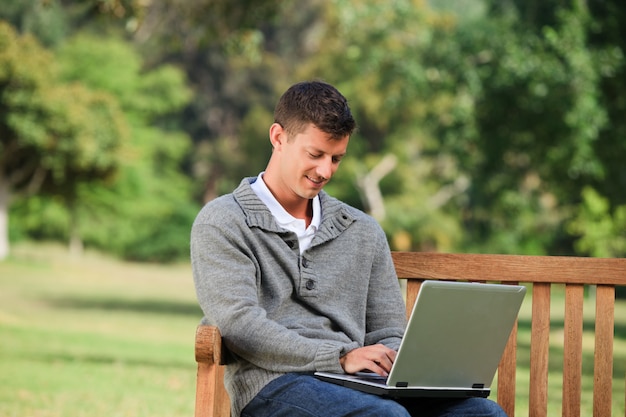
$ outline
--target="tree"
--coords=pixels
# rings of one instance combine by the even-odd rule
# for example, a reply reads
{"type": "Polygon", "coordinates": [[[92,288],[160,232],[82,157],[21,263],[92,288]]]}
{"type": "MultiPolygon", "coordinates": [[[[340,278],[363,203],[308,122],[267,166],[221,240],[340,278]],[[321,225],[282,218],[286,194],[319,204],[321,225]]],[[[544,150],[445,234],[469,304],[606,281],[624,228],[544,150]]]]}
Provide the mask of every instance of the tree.
{"type": "Polygon", "coordinates": [[[190,140],[180,129],[177,119],[178,112],[189,100],[191,91],[186,87],[184,74],[175,67],[166,65],[145,68],[142,58],[129,42],[115,36],[99,38],[88,32],[79,32],[61,44],[56,51],[59,76],[65,83],[84,86],[91,90],[114,97],[122,112],[126,130],[116,175],[105,182],[80,183],[76,189],[75,205],[67,207],[69,211],[57,206],[62,184],[54,189],[44,189],[51,198],[41,195],[16,201],[14,217],[19,218],[22,232],[38,239],[64,239],[72,236],[78,250],[84,244],[117,254],[127,259],[165,261],[176,259],[188,255],[188,229],[198,209],[191,197],[191,182],[182,169],[185,159],[190,152],[190,140]],[[73,228],[68,237],[68,225],[73,228]]]}
{"type": "Polygon", "coordinates": [[[183,225],[188,210],[175,211],[173,202],[187,199],[189,183],[182,170],[195,182],[194,198],[205,201],[232,189],[241,177],[261,170],[270,152],[266,139],[275,97],[294,81],[320,77],[338,86],[349,98],[360,127],[340,170],[328,188],[333,194],[384,219],[383,224],[395,248],[528,253],[591,253],[593,221],[612,222],[611,234],[621,227],[626,181],[622,162],[626,157],[625,50],[623,24],[626,6],[614,0],[599,2],[522,1],[444,2],[360,0],[281,2],[270,0],[136,2],[129,0],[70,2],[25,0],[22,4],[55,5],[48,9],[13,6],[3,9],[19,27],[35,31],[51,45],[55,45],[65,70],[64,83],[77,82],[115,97],[127,118],[130,138],[126,154],[137,158],[125,161],[117,182],[80,189],[79,217],[108,219],[111,212],[129,222],[109,228],[124,239],[111,239],[101,228],[83,230],[90,242],[123,241],[125,248],[141,248],[144,241],[162,241],[160,233],[135,220],[143,216],[160,225],[165,217],[183,225]],[[159,71],[164,62],[184,69],[193,90],[192,100],[183,105],[174,92],[183,90],[172,67],[159,71]],[[99,35],[98,42],[59,42],[63,36],[73,35],[79,28],[99,35]],[[143,57],[111,45],[107,40],[115,34],[117,46],[130,38],[143,57]],[[33,24],[59,15],[64,11],[56,27],[33,24]],[[593,201],[608,201],[598,216],[593,201]],[[181,130],[192,138],[191,148],[181,130]]]}
{"type": "Polygon", "coordinates": [[[391,239],[392,246],[399,249],[454,249],[462,236],[459,216],[450,208],[455,199],[467,189],[469,178],[460,174],[458,163],[449,149],[442,150],[435,125],[461,125],[468,112],[468,91],[462,87],[457,89],[435,51],[441,50],[441,56],[454,52],[454,44],[445,34],[451,23],[449,17],[435,12],[421,2],[409,0],[390,2],[372,0],[366,2],[340,1],[326,7],[323,22],[318,29],[317,44],[319,48],[298,71],[302,78],[321,77],[337,85],[348,97],[358,120],[359,128],[340,170],[328,189],[347,201],[372,213],[383,213],[378,195],[384,196],[384,227],[391,239]]]}
{"type": "Polygon", "coordinates": [[[77,188],[81,183],[104,180],[115,173],[119,160],[119,148],[126,134],[124,121],[115,101],[107,94],[94,92],[80,85],[61,83],[55,70],[56,63],[51,54],[43,49],[30,35],[19,36],[12,27],[0,21],[0,144],[2,151],[0,155],[0,260],[8,255],[8,207],[12,193],[33,193],[39,191],[59,193],[71,207],[76,201],[77,188]]]}
{"type": "MultiPolygon", "coordinates": [[[[613,109],[623,101],[605,86],[623,85],[623,49],[617,48],[619,33],[617,24],[605,29],[605,23],[614,20],[595,17],[607,12],[597,5],[587,10],[584,2],[574,2],[569,6],[536,2],[497,2],[470,17],[436,12],[409,0],[390,3],[373,0],[365,2],[341,1],[328,8],[319,51],[304,65],[305,73],[321,76],[338,85],[350,97],[360,123],[359,138],[358,161],[345,160],[350,175],[361,179],[390,153],[400,157],[394,170],[380,182],[388,212],[385,228],[391,235],[410,236],[410,248],[527,253],[573,253],[573,238],[566,225],[580,203],[581,188],[592,183],[596,189],[616,190],[623,181],[623,169],[615,160],[624,158],[624,142],[614,128],[622,123],[613,109]],[[598,45],[596,32],[612,40],[598,45]],[[606,182],[609,171],[614,179],[606,182]]],[[[613,191],[613,202],[625,199],[613,191]]],[[[346,188],[334,182],[331,187],[346,188]]]]}
{"type": "Polygon", "coordinates": [[[233,188],[243,171],[249,174],[251,165],[261,169],[270,149],[267,143],[267,131],[265,127],[253,126],[251,121],[261,114],[271,117],[278,84],[287,77],[293,64],[279,56],[286,42],[293,52],[292,59],[297,59],[299,42],[307,28],[301,26],[287,33],[279,31],[282,25],[293,27],[294,22],[281,18],[285,10],[299,10],[305,13],[311,9],[311,2],[302,2],[267,0],[202,0],[191,2],[184,0],[168,0],[149,3],[133,36],[134,41],[141,49],[149,62],[175,62],[183,68],[195,93],[193,100],[185,109],[184,124],[195,145],[190,164],[190,173],[198,183],[197,200],[207,201],[233,188]],[[257,135],[252,141],[243,136],[243,130],[257,135]]]}
{"type": "Polygon", "coordinates": [[[188,228],[198,207],[191,199],[191,182],[181,168],[191,149],[189,137],[181,131],[177,118],[180,111],[190,101],[191,93],[187,87],[184,73],[171,65],[162,65],[146,68],[144,61],[132,44],[116,36],[100,39],[88,32],[78,32],[59,48],[57,53],[61,76],[68,82],[80,82],[91,89],[108,93],[117,99],[126,119],[129,131],[118,173],[114,181],[81,188],[79,197],[83,222],[90,226],[82,228],[81,233],[90,244],[119,254],[124,257],[139,260],[167,261],[188,254],[188,228]]]}
{"type": "Polygon", "coordinates": [[[611,213],[608,199],[601,196],[591,187],[585,187],[582,192],[583,201],[579,208],[576,217],[569,222],[568,227],[572,234],[580,237],[575,244],[576,249],[582,253],[597,257],[623,257],[626,252],[626,205],[619,206],[611,213]]]}
{"type": "MultiPolygon", "coordinates": [[[[607,19],[599,19],[587,9],[584,2],[574,2],[570,5],[551,5],[548,12],[535,13],[538,7],[547,8],[546,2],[494,2],[496,11],[478,26],[460,28],[457,39],[462,51],[461,56],[474,57],[463,70],[465,80],[474,79],[472,93],[475,98],[475,112],[472,117],[477,133],[470,139],[481,158],[467,165],[475,181],[468,194],[464,216],[470,250],[527,253],[580,253],[581,246],[573,246],[575,236],[567,225],[581,206],[581,191],[590,185],[597,190],[612,190],[619,181],[609,180],[607,175],[619,169],[615,159],[626,156],[612,117],[614,105],[608,103],[604,85],[623,83],[618,75],[624,64],[623,55],[613,42],[600,43],[592,41],[594,32],[604,32],[607,19]]],[[[617,203],[620,197],[613,191],[612,202],[617,203]]]]}

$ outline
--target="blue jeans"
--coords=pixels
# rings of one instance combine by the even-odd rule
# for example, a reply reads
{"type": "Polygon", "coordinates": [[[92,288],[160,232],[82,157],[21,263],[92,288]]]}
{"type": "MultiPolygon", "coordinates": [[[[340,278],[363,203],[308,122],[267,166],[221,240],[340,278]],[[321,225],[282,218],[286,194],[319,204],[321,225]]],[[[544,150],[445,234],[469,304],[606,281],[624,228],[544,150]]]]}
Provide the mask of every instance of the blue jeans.
{"type": "Polygon", "coordinates": [[[263,388],[259,393],[242,411],[241,417],[382,417],[408,417],[412,416],[427,417],[507,417],[497,403],[483,398],[453,399],[412,399],[401,403],[395,400],[366,393],[321,381],[309,374],[290,373],[276,379],[263,388]]]}

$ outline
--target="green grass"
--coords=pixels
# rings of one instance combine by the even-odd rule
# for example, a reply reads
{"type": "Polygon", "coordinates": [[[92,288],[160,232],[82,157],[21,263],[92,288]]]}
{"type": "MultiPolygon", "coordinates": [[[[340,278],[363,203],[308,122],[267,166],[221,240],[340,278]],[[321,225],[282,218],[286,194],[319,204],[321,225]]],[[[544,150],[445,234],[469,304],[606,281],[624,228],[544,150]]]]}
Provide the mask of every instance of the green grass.
{"type": "Polygon", "coordinates": [[[64,417],[93,416],[121,417],[150,416],[192,416],[195,391],[195,363],[193,357],[193,340],[195,328],[202,315],[195,299],[190,267],[186,266],[160,266],[129,264],[90,254],[79,260],[70,259],[63,249],[38,245],[15,248],[11,258],[0,264],[0,393],[0,416],[64,417]]]}
{"type": "MultiPolygon", "coordinates": [[[[0,416],[5,417],[124,417],[193,416],[195,389],[195,363],[193,357],[193,340],[195,328],[201,317],[195,297],[189,265],[164,266],[124,263],[92,252],[79,259],[71,259],[62,247],[42,245],[22,245],[15,248],[10,259],[0,263],[0,416]]],[[[626,303],[620,300],[616,306],[616,328],[613,395],[613,416],[624,416],[626,357],[626,303]]],[[[528,416],[528,374],[530,331],[530,296],[527,296],[520,317],[519,361],[516,416],[528,416]]],[[[593,299],[589,298],[585,305],[583,416],[591,416],[593,370],[593,299]]],[[[562,345],[562,332],[557,326],[551,334],[549,389],[549,416],[560,416],[562,345]]],[[[562,323],[563,296],[561,288],[554,288],[556,299],[552,306],[552,321],[562,323]]]]}

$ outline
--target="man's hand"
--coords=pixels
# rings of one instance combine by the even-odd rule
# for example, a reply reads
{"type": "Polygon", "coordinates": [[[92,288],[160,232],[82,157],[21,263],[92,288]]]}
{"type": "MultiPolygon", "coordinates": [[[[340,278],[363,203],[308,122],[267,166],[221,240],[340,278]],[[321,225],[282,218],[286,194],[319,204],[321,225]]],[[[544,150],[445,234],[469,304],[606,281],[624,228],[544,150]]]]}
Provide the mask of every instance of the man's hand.
{"type": "Polygon", "coordinates": [[[352,350],[340,358],[340,363],[345,372],[351,374],[361,371],[368,370],[382,376],[387,376],[396,357],[396,351],[380,344],[362,347],[352,350]]]}

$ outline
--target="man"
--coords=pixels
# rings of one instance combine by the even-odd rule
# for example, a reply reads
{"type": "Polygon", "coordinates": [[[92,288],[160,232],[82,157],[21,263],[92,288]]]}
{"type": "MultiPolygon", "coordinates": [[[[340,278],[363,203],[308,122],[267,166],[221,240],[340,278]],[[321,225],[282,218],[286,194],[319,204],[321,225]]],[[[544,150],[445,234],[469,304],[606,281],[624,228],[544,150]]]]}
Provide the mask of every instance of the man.
{"type": "Polygon", "coordinates": [[[316,81],[295,84],[282,95],[275,109],[275,121],[268,130],[273,151],[265,171],[253,178],[245,178],[234,192],[216,199],[202,209],[193,225],[191,237],[191,258],[198,299],[205,315],[204,322],[218,326],[232,358],[226,370],[225,383],[231,399],[233,416],[380,416],[443,415],[499,416],[505,414],[494,402],[481,399],[458,401],[416,401],[404,406],[395,401],[317,380],[311,373],[318,371],[354,373],[365,369],[385,376],[391,368],[404,331],[406,312],[384,232],[370,216],[331,197],[322,190],[338,168],[356,125],[346,99],[331,85],[316,81]]]}

